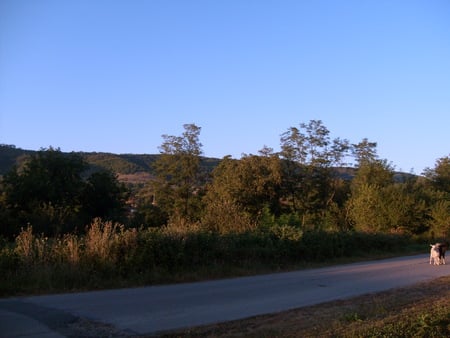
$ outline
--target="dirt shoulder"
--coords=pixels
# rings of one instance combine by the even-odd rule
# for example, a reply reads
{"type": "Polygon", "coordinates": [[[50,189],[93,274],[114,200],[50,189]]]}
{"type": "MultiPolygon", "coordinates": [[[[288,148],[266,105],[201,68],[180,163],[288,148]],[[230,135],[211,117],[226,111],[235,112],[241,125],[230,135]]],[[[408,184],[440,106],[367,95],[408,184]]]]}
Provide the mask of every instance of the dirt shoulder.
{"type": "MultiPolygon", "coordinates": [[[[408,287],[326,303],[273,314],[259,316],[223,323],[192,328],[184,330],[161,333],[160,337],[361,337],[366,336],[368,332],[373,332],[391,327],[395,330],[399,330],[399,323],[405,323],[403,330],[415,330],[414,332],[426,332],[433,325],[441,325],[443,331],[450,333],[450,275],[438,279],[408,287]],[[433,319],[440,316],[445,318],[434,324],[433,319]],[[410,325],[413,329],[407,329],[410,325]]],[[[411,335],[415,334],[411,331],[411,335]]]]}

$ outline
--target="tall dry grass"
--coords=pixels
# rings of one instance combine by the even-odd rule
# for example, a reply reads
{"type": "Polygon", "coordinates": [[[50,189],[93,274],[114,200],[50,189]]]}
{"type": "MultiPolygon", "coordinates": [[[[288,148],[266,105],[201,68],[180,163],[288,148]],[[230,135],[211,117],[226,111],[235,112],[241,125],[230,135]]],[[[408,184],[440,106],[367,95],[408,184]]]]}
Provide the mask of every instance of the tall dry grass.
{"type": "Polygon", "coordinates": [[[117,245],[121,238],[119,233],[124,227],[116,223],[108,222],[101,222],[103,221],[97,217],[88,228],[84,240],[85,255],[88,257],[106,262],[113,259],[112,252],[115,245],[117,245]]]}

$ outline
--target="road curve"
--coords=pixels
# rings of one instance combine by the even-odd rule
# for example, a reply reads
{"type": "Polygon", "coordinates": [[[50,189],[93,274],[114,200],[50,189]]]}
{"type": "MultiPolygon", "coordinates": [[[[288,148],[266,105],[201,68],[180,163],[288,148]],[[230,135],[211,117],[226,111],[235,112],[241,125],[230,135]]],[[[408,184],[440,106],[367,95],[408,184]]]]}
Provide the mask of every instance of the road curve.
{"type": "MultiPolygon", "coordinates": [[[[112,325],[124,334],[135,335],[152,334],[156,332],[243,318],[261,314],[272,313],[301,307],[414,284],[450,274],[450,265],[432,266],[428,264],[428,255],[418,255],[381,260],[290,272],[203,282],[67,294],[30,297],[19,297],[0,300],[0,313],[25,317],[49,328],[54,333],[67,334],[66,324],[77,317],[112,325]]],[[[0,336],[13,336],[1,330],[8,330],[0,325],[0,336]]]]}

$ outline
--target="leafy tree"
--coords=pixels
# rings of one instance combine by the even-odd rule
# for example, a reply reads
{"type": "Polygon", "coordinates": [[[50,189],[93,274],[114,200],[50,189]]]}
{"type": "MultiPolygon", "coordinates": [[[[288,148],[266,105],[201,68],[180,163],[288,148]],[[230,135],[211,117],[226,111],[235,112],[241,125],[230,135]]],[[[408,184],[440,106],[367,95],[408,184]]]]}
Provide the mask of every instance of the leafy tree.
{"type": "Polygon", "coordinates": [[[223,233],[248,229],[250,224],[242,206],[238,204],[236,196],[239,186],[235,176],[239,165],[239,161],[231,158],[231,156],[226,156],[221,160],[219,164],[212,172],[212,181],[206,185],[206,193],[204,197],[205,210],[202,219],[202,225],[207,229],[223,233]]]}
{"type": "Polygon", "coordinates": [[[281,135],[281,152],[280,154],[283,160],[282,163],[282,171],[283,175],[282,188],[285,200],[290,204],[292,212],[296,213],[300,207],[300,199],[298,196],[299,187],[304,178],[303,171],[301,166],[306,164],[306,158],[307,154],[305,145],[306,139],[305,135],[296,127],[291,127],[286,132],[281,135]]]}
{"type": "Polygon", "coordinates": [[[281,181],[280,163],[278,156],[267,152],[265,156],[251,155],[245,155],[239,160],[236,172],[234,174],[235,182],[233,186],[235,189],[232,193],[236,202],[240,205],[256,220],[265,206],[268,206],[271,212],[277,213],[279,204],[279,188],[281,181]]]}
{"type": "Polygon", "coordinates": [[[430,212],[431,220],[430,218],[431,228],[434,237],[445,239],[448,239],[450,235],[450,201],[442,199],[443,200],[439,200],[431,207],[430,212]]]}
{"type": "Polygon", "coordinates": [[[422,200],[416,200],[414,196],[405,192],[403,184],[397,184],[384,187],[365,184],[359,187],[357,194],[353,195],[349,201],[349,216],[356,230],[367,232],[389,232],[412,233],[419,234],[425,230],[423,221],[423,217],[426,213],[426,203],[422,200]]]}
{"type": "Polygon", "coordinates": [[[331,182],[331,192],[327,201],[326,208],[322,213],[323,225],[325,229],[334,230],[340,230],[345,231],[349,230],[349,224],[347,220],[347,215],[345,207],[347,201],[350,194],[350,181],[347,180],[340,177],[338,172],[334,172],[331,182]]]}
{"type": "Polygon", "coordinates": [[[367,138],[364,138],[361,142],[352,145],[352,152],[355,159],[358,167],[360,167],[367,163],[371,163],[375,162],[378,158],[376,147],[377,147],[377,142],[369,142],[367,138]]]}
{"type": "Polygon", "coordinates": [[[392,194],[399,192],[390,188],[394,181],[393,179],[394,175],[393,168],[388,164],[386,160],[378,160],[376,153],[376,143],[369,144],[365,138],[357,147],[356,154],[356,160],[359,165],[356,174],[351,183],[351,196],[347,203],[347,209],[350,223],[358,230],[370,232],[385,232],[391,230],[393,226],[390,221],[394,221],[396,227],[400,226],[398,220],[396,222],[393,215],[397,211],[393,208],[392,199],[392,194]]]}
{"type": "Polygon", "coordinates": [[[385,160],[374,160],[369,162],[370,161],[361,162],[352,181],[352,190],[356,189],[360,186],[365,184],[374,186],[375,185],[382,187],[385,187],[392,184],[394,179],[394,171],[391,165],[385,160]]]}
{"type": "Polygon", "coordinates": [[[131,227],[159,227],[167,223],[169,219],[169,215],[164,212],[157,204],[155,199],[155,195],[153,189],[153,182],[150,181],[142,187],[136,191],[132,197],[134,202],[133,207],[131,218],[129,222],[131,227]]]}
{"type": "Polygon", "coordinates": [[[7,202],[7,197],[3,180],[0,180],[0,237],[3,236],[12,239],[20,232],[20,228],[21,224],[17,221],[17,217],[14,214],[7,202]]]}
{"type": "Polygon", "coordinates": [[[86,177],[88,165],[79,154],[73,153],[67,154],[51,147],[47,149],[42,149],[30,157],[21,168],[14,168],[3,177],[2,184],[3,191],[1,200],[6,218],[0,220],[2,228],[1,233],[10,236],[16,234],[21,227],[31,224],[34,231],[50,236],[72,231],[90,222],[92,218],[100,216],[112,219],[123,215],[124,197],[124,190],[118,183],[114,175],[109,172],[98,172],[86,177]]]}
{"type": "Polygon", "coordinates": [[[427,206],[426,202],[417,191],[415,191],[413,183],[394,183],[383,188],[382,191],[383,199],[382,203],[383,209],[382,214],[385,218],[386,227],[389,231],[406,233],[419,234],[427,230],[426,224],[427,222],[427,206]]]}
{"type": "Polygon", "coordinates": [[[355,229],[368,232],[395,232],[419,234],[427,230],[426,226],[427,204],[423,198],[414,181],[408,182],[395,182],[392,168],[385,161],[377,160],[371,162],[365,161],[358,170],[356,175],[351,184],[351,196],[347,204],[349,218],[355,229]]]}
{"type": "Polygon", "coordinates": [[[82,210],[86,218],[85,220],[86,224],[95,218],[100,218],[111,221],[124,222],[127,210],[126,209],[126,201],[128,197],[128,192],[123,184],[119,183],[115,174],[111,171],[103,170],[92,174],[87,180],[81,193],[82,210]]]}
{"type": "Polygon", "coordinates": [[[81,175],[87,166],[79,155],[72,153],[67,155],[62,153],[59,149],[49,148],[48,150],[43,149],[30,158],[21,171],[15,168],[3,177],[3,183],[6,207],[18,225],[23,226],[30,222],[37,231],[53,234],[65,231],[76,225],[76,219],[81,208],[80,195],[83,188],[83,180],[81,175]]]}
{"type": "Polygon", "coordinates": [[[450,158],[449,156],[443,157],[437,160],[434,169],[427,168],[424,170],[424,174],[429,180],[434,188],[440,191],[442,191],[449,195],[450,199],[450,158]]]}
{"type": "Polygon", "coordinates": [[[220,194],[213,190],[208,190],[208,191],[205,197],[205,211],[201,220],[201,224],[205,229],[219,233],[242,232],[254,229],[256,227],[256,223],[249,213],[245,211],[243,207],[238,204],[229,196],[220,194]]]}
{"type": "Polygon", "coordinates": [[[312,120],[307,124],[301,123],[300,128],[292,127],[281,135],[281,157],[283,161],[283,182],[282,186],[284,199],[294,213],[300,212],[303,216],[303,226],[310,217],[312,222],[317,224],[325,211],[330,208],[336,209],[333,199],[336,195],[336,189],[342,185],[332,169],[332,165],[341,165],[349,148],[348,140],[342,140],[338,138],[331,140],[329,131],[320,120],[312,120]]]}
{"type": "Polygon", "coordinates": [[[430,203],[429,222],[433,237],[435,236],[448,239],[450,235],[450,156],[444,157],[437,160],[434,169],[426,168],[423,175],[427,178],[426,185],[429,193],[432,197],[432,202],[430,203]]]}
{"type": "Polygon", "coordinates": [[[362,184],[352,191],[352,195],[347,204],[349,220],[356,230],[368,232],[375,232],[387,230],[385,217],[384,217],[382,204],[383,200],[381,189],[379,186],[366,184],[362,184]]]}
{"type": "Polygon", "coordinates": [[[226,219],[234,222],[234,228],[246,228],[257,223],[260,216],[265,207],[268,207],[272,213],[279,213],[279,189],[281,181],[281,174],[280,161],[277,155],[272,152],[269,148],[265,148],[259,153],[264,156],[252,155],[244,155],[240,160],[236,160],[226,157],[221,161],[217,168],[213,171],[211,184],[208,185],[207,194],[205,197],[206,211],[202,222],[207,223],[209,228],[219,228],[214,222],[220,223],[220,228],[225,228],[232,226],[233,223],[229,225],[224,224],[219,220],[226,219]],[[230,216],[231,211],[236,215],[230,216]]]}
{"type": "Polygon", "coordinates": [[[159,227],[167,223],[168,219],[168,215],[161,210],[162,209],[151,203],[139,203],[137,207],[133,214],[133,216],[130,221],[131,227],[159,227]]]}
{"type": "Polygon", "coordinates": [[[173,217],[179,217],[189,220],[194,220],[200,218],[202,189],[204,184],[200,166],[200,158],[202,145],[199,140],[201,128],[193,124],[185,124],[182,136],[163,135],[164,143],[159,147],[161,155],[154,165],[156,176],[153,186],[157,205],[164,212],[173,217]]]}

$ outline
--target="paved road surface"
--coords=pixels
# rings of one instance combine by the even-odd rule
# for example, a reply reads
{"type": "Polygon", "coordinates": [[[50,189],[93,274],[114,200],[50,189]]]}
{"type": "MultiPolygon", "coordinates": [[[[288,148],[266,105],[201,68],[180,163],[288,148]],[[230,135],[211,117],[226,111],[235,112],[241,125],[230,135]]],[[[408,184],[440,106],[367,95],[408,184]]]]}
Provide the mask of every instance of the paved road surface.
{"type": "Polygon", "coordinates": [[[450,265],[440,266],[432,266],[428,264],[428,255],[419,255],[391,259],[292,272],[222,280],[173,285],[68,294],[0,299],[0,337],[20,337],[36,336],[49,337],[50,332],[54,337],[71,335],[70,324],[77,320],[86,319],[111,325],[125,335],[143,335],[173,329],[243,318],[260,314],[271,313],[374,292],[405,286],[450,274],[450,265]]]}

